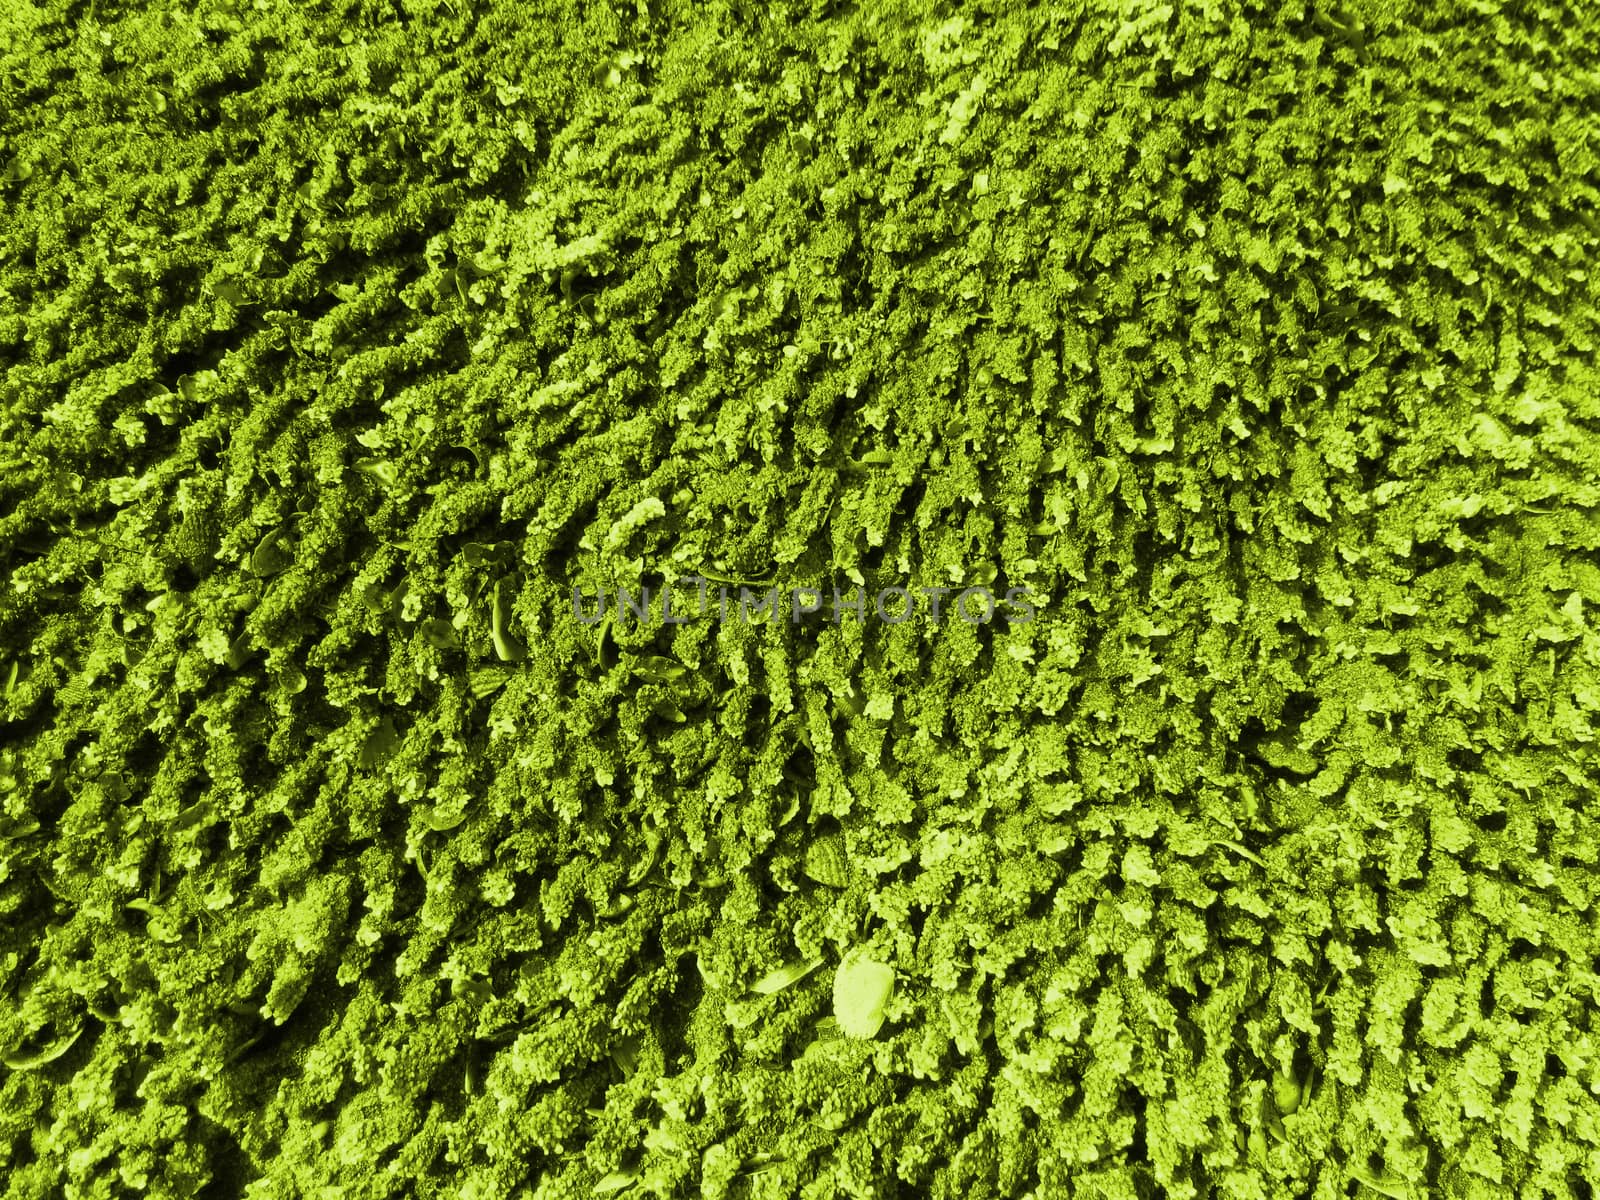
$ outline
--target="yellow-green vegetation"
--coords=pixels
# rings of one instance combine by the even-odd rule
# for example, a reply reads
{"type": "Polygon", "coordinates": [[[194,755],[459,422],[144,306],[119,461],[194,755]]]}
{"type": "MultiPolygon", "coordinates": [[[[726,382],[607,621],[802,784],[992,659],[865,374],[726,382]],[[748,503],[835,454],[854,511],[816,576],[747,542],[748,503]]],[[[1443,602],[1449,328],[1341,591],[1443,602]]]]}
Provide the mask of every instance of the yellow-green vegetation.
{"type": "Polygon", "coordinates": [[[571,1198],[1592,1198],[1600,1181],[1600,1065],[1596,730],[1600,721],[1600,7],[1574,0],[1073,0],[1044,4],[706,0],[9,1],[0,8],[0,1187],[6,1200],[553,1200],[571,1198]],[[780,599],[762,622],[579,620],[571,595],[701,580],[780,599]],[[792,588],[950,588],[942,618],[789,617],[792,588]],[[1035,619],[974,623],[949,615],[965,587],[1028,589],[1035,619]]]}

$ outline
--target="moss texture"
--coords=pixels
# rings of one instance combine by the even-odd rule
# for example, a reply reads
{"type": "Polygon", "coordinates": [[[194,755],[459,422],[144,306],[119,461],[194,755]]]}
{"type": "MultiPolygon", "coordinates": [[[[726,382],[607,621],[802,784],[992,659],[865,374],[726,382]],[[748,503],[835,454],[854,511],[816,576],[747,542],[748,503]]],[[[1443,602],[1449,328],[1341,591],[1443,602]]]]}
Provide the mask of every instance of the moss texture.
{"type": "Polygon", "coordinates": [[[1599,8],[1550,0],[979,4],[399,0],[16,3],[0,19],[0,1195],[34,1198],[984,1198],[1583,1197],[1600,1185],[1596,714],[1600,712],[1599,8]],[[686,587],[691,576],[781,599],[771,620],[581,621],[571,589],[686,587]],[[788,614],[789,589],[949,588],[943,620],[788,614]],[[966,587],[1028,588],[1036,619],[966,623],[947,608],[966,587]]]}

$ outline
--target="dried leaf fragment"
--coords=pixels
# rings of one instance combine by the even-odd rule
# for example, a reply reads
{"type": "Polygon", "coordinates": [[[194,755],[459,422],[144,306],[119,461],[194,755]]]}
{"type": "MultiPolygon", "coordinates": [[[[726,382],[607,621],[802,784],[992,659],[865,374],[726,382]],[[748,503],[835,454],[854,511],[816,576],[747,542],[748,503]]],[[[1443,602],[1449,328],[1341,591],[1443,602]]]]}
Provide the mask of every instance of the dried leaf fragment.
{"type": "Polygon", "coordinates": [[[837,834],[829,834],[819,838],[807,847],[804,866],[804,873],[814,881],[830,887],[845,888],[849,882],[849,864],[843,838],[837,834]]]}
{"type": "Polygon", "coordinates": [[[848,1037],[866,1039],[875,1037],[882,1025],[895,980],[894,968],[864,956],[847,956],[836,972],[833,993],[834,1016],[840,1030],[848,1037]]]}
{"type": "Polygon", "coordinates": [[[31,1055],[14,1053],[6,1056],[4,1060],[6,1066],[14,1070],[30,1069],[46,1065],[63,1056],[81,1036],[83,1031],[81,1027],[69,1036],[62,1038],[31,1055]]]}
{"type": "Polygon", "coordinates": [[[824,962],[820,957],[793,963],[777,968],[765,975],[753,985],[751,990],[758,995],[770,995],[782,990],[800,981],[817,969],[824,962]]]}

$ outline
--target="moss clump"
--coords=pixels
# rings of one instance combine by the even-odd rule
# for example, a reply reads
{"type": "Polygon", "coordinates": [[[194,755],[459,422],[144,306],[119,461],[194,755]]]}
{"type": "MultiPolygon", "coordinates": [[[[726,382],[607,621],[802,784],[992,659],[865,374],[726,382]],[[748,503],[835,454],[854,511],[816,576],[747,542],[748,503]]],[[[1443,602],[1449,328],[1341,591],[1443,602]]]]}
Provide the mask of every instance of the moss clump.
{"type": "Polygon", "coordinates": [[[1586,1196],[1600,1177],[1595,936],[1600,457],[1596,17],[1556,3],[923,5],[209,1],[182,7],[52,2],[0,7],[0,1166],[8,1197],[995,1197],[1586,1196]],[[697,579],[776,610],[763,622],[578,620],[572,588],[690,593],[697,579]],[[917,589],[908,620],[785,612],[793,588],[917,589]],[[1034,620],[972,623],[949,611],[966,588],[1028,589],[1034,620]]]}

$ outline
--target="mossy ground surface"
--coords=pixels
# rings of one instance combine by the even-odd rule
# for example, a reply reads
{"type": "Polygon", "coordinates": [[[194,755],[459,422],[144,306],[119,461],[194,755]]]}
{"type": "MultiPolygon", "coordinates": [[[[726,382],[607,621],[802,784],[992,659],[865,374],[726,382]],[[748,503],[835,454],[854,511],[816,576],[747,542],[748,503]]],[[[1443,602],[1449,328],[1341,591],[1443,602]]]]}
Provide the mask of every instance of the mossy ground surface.
{"type": "Polygon", "coordinates": [[[70,1198],[1034,1197],[1585,1197],[1600,1183],[1597,862],[1600,559],[1600,7],[1540,0],[993,4],[367,2],[13,3],[0,16],[0,1196],[70,1198]],[[703,575],[764,588],[1029,588],[1035,620],[879,619],[582,623],[570,593],[703,575]]]}

